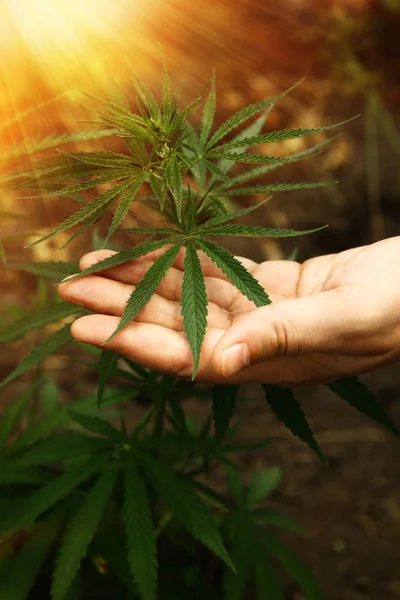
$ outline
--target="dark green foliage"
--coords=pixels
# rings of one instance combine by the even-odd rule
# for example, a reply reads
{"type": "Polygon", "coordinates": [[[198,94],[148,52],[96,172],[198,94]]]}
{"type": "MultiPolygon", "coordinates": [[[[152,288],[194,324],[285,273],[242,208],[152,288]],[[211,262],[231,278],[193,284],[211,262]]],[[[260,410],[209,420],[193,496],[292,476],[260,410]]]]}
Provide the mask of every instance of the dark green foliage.
{"type": "Polygon", "coordinates": [[[156,599],[157,583],[157,563],[155,535],[146,487],[134,459],[130,457],[127,461],[124,474],[124,489],[125,487],[123,514],[126,539],[126,550],[129,567],[143,600],[152,600],[156,599]]]}
{"type": "Polygon", "coordinates": [[[215,435],[217,439],[222,439],[229,427],[230,421],[234,413],[238,390],[238,386],[234,385],[221,385],[214,387],[213,402],[213,415],[215,431],[215,435]]]}
{"type": "Polygon", "coordinates": [[[341,398],[360,412],[389,429],[397,436],[400,436],[400,431],[394,424],[386,412],[382,405],[361,381],[356,377],[347,377],[335,382],[325,385],[341,398]]]}
{"type": "Polygon", "coordinates": [[[99,371],[98,391],[97,400],[100,407],[105,391],[107,382],[115,375],[117,371],[118,363],[119,356],[111,351],[103,350],[101,354],[98,367],[99,371]]]}
{"type": "Polygon", "coordinates": [[[63,600],[75,579],[82,560],[87,554],[88,548],[99,527],[100,522],[110,500],[119,470],[114,465],[105,469],[94,484],[69,522],[68,527],[59,547],[56,565],[53,575],[52,596],[53,600],[63,600]]]}
{"type": "MultiPolygon", "coordinates": [[[[280,482],[282,473],[276,468],[261,469],[244,482],[234,463],[238,454],[268,449],[271,440],[234,440],[239,424],[232,421],[238,403],[244,401],[235,385],[217,385],[210,389],[154,372],[112,352],[79,344],[79,353],[71,358],[91,367],[98,373],[98,390],[65,406],[56,387],[42,375],[7,407],[0,419],[0,535],[3,543],[0,561],[0,596],[6,600],[36,599],[43,583],[52,600],[84,600],[98,596],[144,600],[211,599],[242,600],[250,595],[259,600],[284,600],[287,592],[279,574],[282,566],[308,600],[322,600],[321,590],[305,564],[275,535],[276,528],[298,533],[302,530],[292,518],[265,504],[280,482]],[[210,403],[209,415],[200,423],[194,422],[182,401],[189,398],[210,403]],[[227,469],[227,489],[213,489],[207,478],[216,464],[227,469]],[[134,424],[121,403],[128,400],[143,405],[143,412],[134,424]],[[80,351],[88,351],[90,360],[81,360],[80,351]],[[211,583],[203,574],[216,573],[211,583]],[[23,544],[14,543],[23,535],[23,544]]],[[[44,262],[9,265],[50,282],[100,273],[154,252],[152,264],[131,295],[113,338],[142,311],[181,252],[184,264],[181,297],[182,325],[193,355],[192,378],[197,374],[207,325],[207,294],[201,259],[206,255],[257,308],[270,303],[269,294],[232,254],[208,240],[208,236],[291,237],[320,230],[301,231],[233,223],[264,204],[268,198],[235,212],[229,211],[228,197],[317,188],[325,182],[257,182],[266,174],[285,165],[317,154],[329,140],[287,157],[248,153],[249,147],[319,133],[332,127],[262,132],[269,112],[288,91],[244,108],[212,132],[217,107],[214,75],[204,104],[198,133],[187,119],[200,105],[201,94],[181,110],[164,68],[161,100],[135,76],[136,113],[123,93],[115,87],[108,101],[95,99],[103,129],[66,136],[53,135],[27,145],[38,155],[23,161],[24,148],[13,146],[0,159],[11,167],[0,180],[2,189],[25,189],[37,196],[72,198],[80,204],[77,211],[35,244],[73,227],[70,241],[92,226],[115,205],[107,237],[96,242],[101,248],[122,225],[136,199],[148,204],[163,217],[158,227],[125,228],[125,235],[157,237],[121,250],[81,272],[75,262],[44,262]],[[99,150],[43,156],[39,153],[59,145],[117,134],[126,144],[125,152],[99,150]],[[85,193],[105,184],[105,190],[89,202],[85,193]],[[227,175],[237,163],[258,165],[227,175]]],[[[323,460],[318,444],[292,391],[263,384],[266,401],[279,419],[323,460]]],[[[20,316],[0,331],[0,341],[8,344],[35,330],[89,312],[59,301],[20,316]]],[[[398,433],[381,406],[358,380],[351,377],[329,385],[330,389],[358,410],[398,433]]],[[[0,383],[1,387],[33,368],[72,340],[69,323],[44,340],[0,383]]],[[[0,242],[0,258],[4,259],[4,249],[0,242]]]]}
{"type": "Polygon", "coordinates": [[[314,435],[307,421],[299,403],[294,396],[293,392],[289,389],[267,384],[262,385],[265,394],[265,398],[268,404],[281,422],[283,422],[290,431],[306,444],[325,462],[325,459],[314,437],[314,435]]]}

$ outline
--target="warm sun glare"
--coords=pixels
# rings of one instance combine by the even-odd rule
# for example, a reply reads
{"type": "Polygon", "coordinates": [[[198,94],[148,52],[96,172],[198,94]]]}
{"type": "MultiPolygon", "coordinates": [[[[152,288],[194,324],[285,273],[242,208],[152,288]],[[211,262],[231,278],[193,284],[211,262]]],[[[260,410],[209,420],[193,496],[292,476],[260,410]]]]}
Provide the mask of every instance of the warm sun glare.
{"type": "Polygon", "coordinates": [[[84,35],[93,32],[100,33],[110,29],[119,22],[117,17],[121,17],[128,4],[126,0],[121,1],[99,0],[3,0],[4,6],[2,10],[10,23],[11,27],[16,29],[23,40],[34,51],[45,52],[67,44],[73,44],[80,46],[84,35]]]}
{"type": "Polygon", "coordinates": [[[110,75],[117,80],[123,76],[124,57],[141,56],[142,63],[146,62],[146,49],[148,45],[142,26],[142,16],[148,14],[151,6],[158,0],[0,0],[0,113],[3,117],[20,109],[60,93],[80,91],[96,91],[108,84],[106,80],[110,75]]]}

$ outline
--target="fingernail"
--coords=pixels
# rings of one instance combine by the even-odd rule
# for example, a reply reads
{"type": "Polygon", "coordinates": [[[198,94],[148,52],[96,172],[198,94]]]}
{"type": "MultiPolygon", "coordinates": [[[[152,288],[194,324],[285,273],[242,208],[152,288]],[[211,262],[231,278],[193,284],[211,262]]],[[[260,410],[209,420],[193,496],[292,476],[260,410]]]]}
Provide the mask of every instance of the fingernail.
{"type": "Polygon", "coordinates": [[[63,299],[65,302],[73,304],[83,308],[85,308],[85,306],[84,302],[76,300],[75,298],[68,297],[64,297],[63,299]]]}
{"type": "Polygon", "coordinates": [[[224,350],[222,354],[222,373],[224,377],[229,377],[239,372],[246,367],[250,366],[250,357],[248,348],[247,344],[243,343],[238,343],[224,350]]]}

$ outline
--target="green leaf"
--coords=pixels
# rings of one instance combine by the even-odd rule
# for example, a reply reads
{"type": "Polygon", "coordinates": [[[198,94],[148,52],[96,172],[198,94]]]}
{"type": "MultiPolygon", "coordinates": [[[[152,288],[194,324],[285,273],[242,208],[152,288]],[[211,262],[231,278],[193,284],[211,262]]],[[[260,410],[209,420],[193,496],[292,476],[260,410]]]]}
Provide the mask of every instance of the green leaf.
{"type": "Polygon", "coordinates": [[[135,288],[128,301],[118,327],[113,333],[107,341],[108,342],[114,338],[117,334],[131,322],[143,308],[154,293],[178,254],[183,242],[179,242],[167,250],[155,261],[135,288]]]}
{"type": "Polygon", "coordinates": [[[196,228],[194,233],[202,233],[204,229],[213,229],[220,225],[230,222],[250,213],[255,210],[259,208],[269,200],[269,198],[265,198],[264,200],[251,206],[232,213],[232,212],[225,214],[219,215],[210,219],[206,222],[200,225],[196,228]]]}
{"type": "MultiPolygon", "coordinates": [[[[63,407],[29,426],[21,433],[12,446],[7,448],[8,454],[17,452],[27,444],[36,441],[39,437],[43,437],[48,435],[59,429],[67,427],[71,423],[72,419],[70,411],[73,411],[90,415],[98,414],[99,410],[97,406],[97,394],[95,393],[80,398],[68,405],[63,407]]],[[[132,396],[132,389],[125,389],[121,391],[107,390],[103,402],[103,406],[110,406],[125,401],[132,396]]]]}
{"type": "Polygon", "coordinates": [[[275,228],[256,226],[237,224],[227,224],[208,229],[205,227],[201,229],[201,234],[209,236],[218,235],[230,236],[251,237],[285,238],[292,237],[314,233],[325,228],[326,226],[308,230],[298,231],[289,229],[275,228]]]}
{"type": "Polygon", "coordinates": [[[31,331],[44,327],[49,324],[58,322],[62,319],[77,313],[81,313],[82,309],[66,302],[60,301],[56,301],[52,305],[48,305],[38,309],[34,312],[25,315],[20,319],[13,322],[4,329],[0,331],[0,343],[10,343],[24,336],[31,331]]]}
{"type": "Polygon", "coordinates": [[[0,523],[0,531],[11,533],[16,530],[25,528],[35,522],[38,517],[62,500],[80,485],[92,477],[98,470],[102,468],[109,455],[104,455],[92,456],[86,461],[72,468],[63,474],[53,478],[51,481],[38,490],[15,503],[13,510],[8,515],[4,517],[0,523]]]}
{"type": "Polygon", "coordinates": [[[286,515],[281,512],[277,510],[271,509],[260,509],[252,511],[253,519],[257,522],[265,523],[269,525],[275,526],[285,530],[300,534],[304,534],[304,530],[302,526],[290,516],[286,515]]]}
{"type": "Polygon", "coordinates": [[[267,184],[263,185],[232,189],[230,188],[222,190],[218,190],[219,195],[228,196],[242,196],[240,195],[250,196],[256,194],[275,192],[275,193],[302,189],[309,189],[329,186],[338,183],[335,181],[328,182],[292,182],[272,184],[267,184]]]}
{"type": "Polygon", "coordinates": [[[216,100],[215,77],[215,70],[212,76],[211,84],[211,88],[208,96],[204,105],[202,117],[200,136],[200,144],[204,147],[208,139],[213,125],[216,109],[216,100]]]}
{"type": "Polygon", "coordinates": [[[211,162],[204,158],[202,162],[207,169],[215,176],[213,180],[214,181],[222,180],[223,181],[229,184],[229,178],[221,168],[216,164],[211,162]]]}
{"type": "Polygon", "coordinates": [[[181,221],[182,215],[182,178],[180,170],[179,164],[175,156],[174,156],[168,160],[167,166],[165,170],[165,181],[175,200],[178,220],[181,221]]]}
{"type": "Polygon", "coordinates": [[[204,252],[221,270],[240,291],[251,301],[258,307],[271,303],[269,297],[265,291],[255,278],[245,269],[242,264],[224,249],[207,240],[196,238],[196,243],[204,252]]]}
{"type": "Polygon", "coordinates": [[[134,460],[130,457],[127,462],[125,469],[125,498],[123,508],[123,517],[125,528],[127,557],[130,569],[141,595],[142,600],[155,600],[157,589],[157,553],[154,530],[149,501],[145,484],[139,473],[134,460]]]}
{"type": "Polygon", "coordinates": [[[182,287],[181,312],[183,317],[185,333],[190,345],[193,357],[193,366],[192,379],[194,379],[198,369],[200,357],[201,348],[206,329],[207,321],[207,297],[205,283],[200,261],[193,243],[188,239],[186,246],[186,253],[184,263],[184,271],[182,287]]]}
{"type": "Polygon", "coordinates": [[[170,508],[174,515],[192,535],[206,546],[229,566],[234,568],[226,550],[223,545],[221,536],[210,511],[201,501],[189,483],[176,475],[167,464],[158,461],[149,455],[141,452],[136,454],[142,466],[144,474],[159,495],[170,508]]]}
{"type": "Polygon", "coordinates": [[[102,350],[100,357],[98,369],[99,369],[99,376],[97,398],[98,406],[100,406],[105,392],[107,382],[114,377],[117,371],[118,365],[119,355],[113,352],[106,350],[102,350]]]}
{"type": "Polygon", "coordinates": [[[71,275],[75,274],[80,271],[77,263],[72,262],[52,261],[47,262],[34,262],[25,264],[17,263],[8,263],[7,267],[13,269],[34,274],[40,277],[57,281],[71,275]]]}
{"type": "Polygon", "coordinates": [[[4,262],[6,261],[6,257],[5,250],[3,245],[0,240],[0,258],[2,262],[4,262]]]}
{"type": "Polygon", "coordinates": [[[113,268],[127,262],[143,256],[153,251],[157,250],[166,245],[177,241],[176,237],[172,237],[150,242],[145,242],[133,248],[126,249],[98,262],[80,273],[75,274],[74,276],[70,278],[70,281],[83,277],[87,275],[99,272],[113,268]]]}
{"type": "Polygon", "coordinates": [[[233,540],[231,551],[231,557],[236,569],[236,573],[225,567],[224,578],[224,596],[225,600],[243,600],[250,572],[249,573],[252,560],[253,546],[253,542],[251,532],[251,525],[247,514],[243,511],[237,511],[232,515],[235,526],[235,534],[233,540]]]}
{"type": "Polygon", "coordinates": [[[269,551],[280,561],[288,575],[297,583],[308,600],[325,600],[320,588],[319,584],[306,564],[290,549],[284,545],[282,541],[269,530],[264,528],[260,530],[260,537],[264,542],[269,551]]]}
{"type": "Polygon", "coordinates": [[[152,173],[149,176],[149,183],[152,191],[154,195],[157,199],[159,203],[160,209],[163,210],[164,208],[164,203],[165,197],[163,188],[162,183],[158,177],[152,173]]]}
{"type": "Polygon", "coordinates": [[[181,432],[188,433],[188,429],[186,421],[186,417],[185,412],[179,399],[171,395],[168,399],[168,403],[170,407],[172,415],[170,419],[173,419],[173,424],[176,430],[181,432]]]}
{"type": "MultiPolygon", "coordinates": [[[[245,137],[239,140],[233,140],[223,144],[215,148],[215,151],[222,151],[239,148],[245,145],[249,147],[256,145],[282,141],[295,139],[300,137],[304,137],[324,132],[342,125],[348,121],[342,121],[344,122],[337,123],[333,125],[319,128],[309,128],[287,129],[279,130],[267,133],[245,137]]],[[[209,153],[212,154],[213,150],[209,153]]]]}
{"type": "Polygon", "coordinates": [[[400,436],[400,431],[392,421],[379,401],[375,397],[371,391],[356,377],[347,377],[332,383],[325,384],[327,387],[350,405],[363,414],[384,426],[393,432],[396,436],[400,436]]]}
{"type": "Polygon", "coordinates": [[[201,160],[198,160],[201,149],[200,144],[200,140],[195,130],[190,123],[186,122],[185,125],[187,136],[184,143],[181,144],[182,149],[187,158],[189,158],[192,162],[192,166],[190,167],[190,171],[199,187],[200,191],[205,189],[205,169],[201,160]]]}
{"type": "Polygon", "coordinates": [[[234,412],[237,396],[239,386],[235,385],[214,385],[213,392],[212,408],[215,432],[215,436],[218,440],[222,440],[229,427],[229,424],[234,412]]]}
{"type": "Polygon", "coordinates": [[[94,416],[85,414],[72,410],[69,411],[69,412],[73,421],[92,433],[105,437],[116,442],[124,442],[125,436],[109,422],[94,416]]]}
{"type": "MultiPolygon", "coordinates": [[[[260,133],[264,125],[270,111],[274,107],[271,105],[263,114],[246,128],[239,133],[234,139],[235,142],[242,142],[247,137],[257,135],[260,133]]],[[[228,173],[232,167],[235,163],[235,160],[223,159],[217,164],[224,173],[228,173]]],[[[247,147],[248,146],[244,145],[234,152],[235,154],[247,151],[247,147]]]]}
{"type": "Polygon", "coordinates": [[[243,504],[243,494],[244,490],[242,481],[236,465],[231,464],[226,467],[226,473],[228,484],[229,491],[233,498],[236,502],[236,504],[241,505],[243,504]]]}
{"type": "Polygon", "coordinates": [[[270,468],[257,471],[252,477],[249,488],[247,498],[246,504],[249,508],[260,502],[270,495],[280,484],[282,479],[282,471],[278,468],[270,468]]]}
{"type": "Polygon", "coordinates": [[[0,583],[0,595],[3,600],[26,600],[40,573],[44,562],[54,542],[62,522],[59,511],[54,511],[49,517],[41,522],[34,530],[19,552],[15,554],[11,563],[7,570],[6,577],[2,577],[0,583]]]}
{"type": "MultiPolygon", "coordinates": [[[[0,473],[0,485],[7,486],[16,486],[20,485],[26,490],[27,485],[42,485],[51,479],[51,476],[40,469],[24,469],[12,471],[8,468],[8,470],[3,469],[0,473]]],[[[14,498],[9,507],[12,508],[16,500],[14,498]]],[[[5,514],[4,510],[1,514],[5,514]]]]}
{"type": "Polygon", "coordinates": [[[0,383],[0,389],[17,377],[23,374],[43,361],[49,355],[53,354],[73,339],[70,330],[70,325],[66,325],[55,333],[36,348],[0,383]]]}
{"type": "Polygon", "coordinates": [[[132,204],[140,188],[145,181],[147,176],[147,173],[141,175],[137,180],[131,181],[131,185],[124,193],[120,201],[120,203],[114,215],[105,241],[108,241],[123,221],[127,215],[132,204]]]}
{"type": "Polygon", "coordinates": [[[285,600],[285,596],[283,586],[281,582],[274,566],[264,552],[258,554],[255,552],[255,557],[253,566],[254,580],[258,600],[285,600]]]}
{"type": "Polygon", "coordinates": [[[229,133],[234,129],[235,129],[255,115],[273,105],[291,91],[296,86],[293,86],[284,92],[266,100],[264,100],[248,106],[239,111],[222,124],[212,136],[206,146],[207,150],[214,146],[229,133]]]}
{"type": "MultiPolygon", "coordinates": [[[[230,179],[230,187],[234,186],[259,177],[278,168],[287,164],[287,160],[283,157],[281,162],[275,162],[271,164],[262,165],[245,171],[235,176],[230,179]]],[[[318,154],[322,148],[333,141],[336,138],[334,137],[317,144],[316,144],[309,148],[300,152],[296,153],[290,155],[290,162],[297,162],[318,154]]],[[[220,193],[227,185],[225,184],[215,188],[215,192],[220,193]]]]}
{"type": "Polygon", "coordinates": [[[92,140],[110,136],[115,134],[115,130],[86,130],[70,134],[53,134],[40,138],[24,139],[23,143],[16,143],[7,146],[7,150],[5,154],[0,156],[0,163],[14,159],[20,158],[62,146],[68,144],[76,144],[80,142],[92,140]]]}
{"type": "Polygon", "coordinates": [[[281,422],[296,436],[303,442],[307,444],[317,455],[324,463],[326,461],[314,437],[314,435],[307,421],[299,403],[295,398],[292,391],[289,389],[269,384],[262,384],[266,400],[270,407],[281,422]]]}
{"type": "Polygon", "coordinates": [[[18,424],[22,415],[27,402],[31,399],[35,391],[43,382],[43,378],[38,378],[34,383],[29,386],[27,390],[9,404],[1,416],[0,421],[1,424],[0,429],[0,451],[6,444],[7,440],[18,424]]]}
{"type": "Polygon", "coordinates": [[[49,438],[35,442],[16,455],[7,458],[3,465],[4,467],[21,469],[24,468],[51,464],[76,458],[81,459],[87,455],[93,455],[103,451],[111,450],[112,446],[108,440],[96,438],[70,431],[58,433],[49,438]]]}
{"type": "Polygon", "coordinates": [[[227,453],[250,452],[254,452],[254,451],[268,448],[273,442],[269,440],[264,440],[260,441],[245,443],[225,444],[218,450],[222,453],[229,454],[227,453]]]}
{"type": "Polygon", "coordinates": [[[177,235],[181,233],[179,229],[171,227],[149,227],[147,228],[121,228],[121,230],[136,235],[156,235],[160,234],[161,235],[166,234],[173,235],[177,235]]]}
{"type": "Polygon", "coordinates": [[[75,152],[71,153],[67,152],[62,152],[63,155],[70,157],[75,161],[81,162],[85,164],[106,168],[117,168],[119,167],[132,169],[133,173],[138,173],[138,169],[132,162],[132,157],[130,156],[110,151],[102,151],[88,152],[82,151],[80,152],[75,152]]]}
{"type": "Polygon", "coordinates": [[[208,158],[234,161],[237,163],[260,164],[278,165],[278,166],[297,161],[294,156],[283,157],[277,156],[271,156],[256,154],[241,153],[237,151],[218,152],[217,148],[210,157],[209,155],[208,158]]]}
{"type": "Polygon", "coordinates": [[[85,205],[80,209],[61,223],[48,234],[32,243],[28,247],[34,246],[37,244],[53,237],[59,233],[64,231],[94,216],[97,219],[108,209],[111,204],[115,202],[120,195],[132,184],[131,180],[117,184],[103,193],[91,202],[85,205]]]}
{"type": "Polygon", "coordinates": [[[52,593],[52,600],[63,600],[71,586],[79,570],[81,562],[87,554],[89,546],[98,529],[105,511],[109,503],[118,475],[118,465],[114,464],[106,469],[98,478],[69,522],[64,536],[60,545],[53,574],[52,593]]]}

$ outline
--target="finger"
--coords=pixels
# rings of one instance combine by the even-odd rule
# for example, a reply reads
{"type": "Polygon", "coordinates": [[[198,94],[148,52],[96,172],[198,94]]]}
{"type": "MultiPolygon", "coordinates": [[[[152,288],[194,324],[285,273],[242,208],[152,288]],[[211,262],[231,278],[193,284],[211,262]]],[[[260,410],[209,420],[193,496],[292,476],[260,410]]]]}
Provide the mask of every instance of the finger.
{"type": "MultiPolygon", "coordinates": [[[[114,316],[122,316],[130,297],[134,290],[134,286],[101,277],[88,275],[84,278],[65,283],[59,286],[59,293],[64,300],[83,306],[89,310],[96,312],[114,316]]],[[[136,321],[152,323],[178,331],[183,331],[183,322],[181,314],[181,306],[177,303],[168,300],[156,293],[150,299],[146,305],[135,318],[136,321]]],[[[209,326],[226,329],[232,324],[227,312],[213,303],[209,303],[207,321],[209,326]]]]}
{"type": "MultiPolygon", "coordinates": [[[[127,284],[137,285],[147,272],[154,262],[150,260],[146,256],[113,268],[101,273],[102,276],[127,284]]],[[[230,283],[225,279],[205,276],[206,291],[209,302],[212,302],[227,310],[232,304],[238,295],[238,290],[230,283]]],[[[180,301],[183,278],[183,272],[175,267],[170,267],[157,289],[157,293],[168,300],[175,301],[180,301]]],[[[98,258],[98,253],[90,253],[81,259],[80,267],[83,270],[103,259],[105,257],[98,258]]]]}
{"type": "Polygon", "coordinates": [[[224,383],[253,383],[257,382],[274,384],[283,387],[293,387],[315,383],[325,383],[335,381],[341,378],[369,372],[387,363],[389,358],[386,354],[366,356],[352,355],[337,353],[316,353],[314,354],[305,354],[301,356],[286,356],[269,359],[243,370],[227,379],[225,378],[224,383]]]}
{"type": "Polygon", "coordinates": [[[339,292],[332,291],[312,296],[286,300],[261,307],[244,315],[233,324],[220,341],[214,352],[212,361],[215,371],[229,377],[247,367],[268,359],[280,356],[293,355],[300,356],[304,353],[334,351],[341,349],[349,333],[353,331],[356,324],[359,330],[364,326],[355,306],[350,306],[344,295],[339,292]]]}
{"type": "Polygon", "coordinates": [[[109,350],[120,354],[145,367],[172,375],[176,372],[187,370],[191,363],[191,356],[189,344],[182,334],[159,325],[136,322],[131,323],[109,342],[103,344],[113,333],[118,326],[120,321],[118,317],[103,315],[89,315],[78,319],[72,324],[71,333],[76,340],[109,350]]]}
{"type": "MultiPolygon", "coordinates": [[[[79,265],[82,271],[105,259],[115,254],[115,251],[105,249],[88,253],[81,258],[79,265]]],[[[198,251],[199,256],[203,273],[205,277],[213,277],[228,280],[216,264],[206,255],[202,251],[198,251]]],[[[181,248],[173,264],[174,267],[180,271],[184,271],[185,248],[181,248]]],[[[142,257],[147,260],[153,262],[163,254],[170,245],[149,253],[142,257]]],[[[236,259],[240,261],[251,273],[257,267],[257,263],[246,258],[237,256],[236,259]]],[[[134,264],[137,260],[141,260],[141,257],[133,261],[129,261],[123,265],[103,272],[108,276],[109,272],[134,264]]]]}
{"type": "Polygon", "coordinates": [[[275,294],[281,297],[292,298],[297,297],[297,291],[301,269],[301,265],[295,261],[283,260],[277,260],[275,261],[267,261],[262,263],[257,266],[253,273],[254,277],[259,281],[269,294],[275,294]]]}
{"type": "MultiPolygon", "coordinates": [[[[117,317],[102,315],[89,315],[78,319],[72,324],[71,331],[74,338],[79,341],[107,349],[122,355],[147,368],[169,374],[175,377],[191,377],[193,361],[189,344],[184,334],[179,332],[173,331],[158,325],[136,322],[131,323],[109,342],[104,343],[114,332],[121,320],[117,317]]],[[[209,328],[203,342],[202,353],[200,364],[201,376],[201,381],[212,381],[212,376],[210,369],[210,358],[215,345],[223,334],[222,330],[209,328]]]]}

